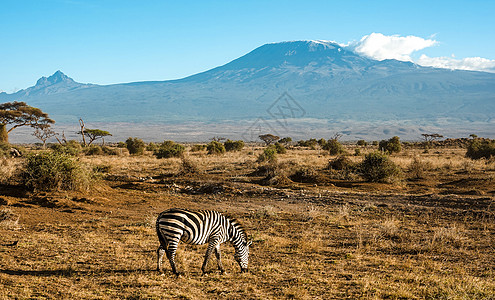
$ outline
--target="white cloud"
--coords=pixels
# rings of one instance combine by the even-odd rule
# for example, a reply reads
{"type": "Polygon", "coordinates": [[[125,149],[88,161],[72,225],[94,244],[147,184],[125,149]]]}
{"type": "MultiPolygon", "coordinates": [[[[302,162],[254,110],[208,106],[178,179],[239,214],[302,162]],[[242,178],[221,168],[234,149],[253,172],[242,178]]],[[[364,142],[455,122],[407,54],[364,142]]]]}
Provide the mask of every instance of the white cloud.
{"type": "Polygon", "coordinates": [[[416,51],[435,45],[437,41],[430,39],[425,39],[415,36],[409,36],[403,37],[396,35],[387,36],[380,33],[373,33],[365,36],[354,46],[354,50],[359,53],[377,60],[394,59],[404,61],[412,61],[411,54],[416,51]]]}
{"type": "Polygon", "coordinates": [[[440,68],[467,70],[491,72],[495,72],[495,60],[478,57],[469,57],[461,59],[456,59],[453,54],[452,57],[429,57],[423,53],[418,59],[414,60],[410,54],[438,44],[433,35],[427,39],[415,36],[406,36],[392,35],[388,36],[380,33],[372,33],[363,37],[357,42],[348,43],[348,47],[360,54],[377,60],[392,59],[403,61],[410,61],[422,66],[428,66],[440,68]]]}
{"type": "Polygon", "coordinates": [[[439,68],[457,69],[464,70],[480,71],[491,72],[495,72],[495,60],[488,59],[479,57],[471,57],[460,59],[456,59],[452,57],[429,57],[424,54],[422,54],[416,63],[423,66],[429,66],[439,68]]]}

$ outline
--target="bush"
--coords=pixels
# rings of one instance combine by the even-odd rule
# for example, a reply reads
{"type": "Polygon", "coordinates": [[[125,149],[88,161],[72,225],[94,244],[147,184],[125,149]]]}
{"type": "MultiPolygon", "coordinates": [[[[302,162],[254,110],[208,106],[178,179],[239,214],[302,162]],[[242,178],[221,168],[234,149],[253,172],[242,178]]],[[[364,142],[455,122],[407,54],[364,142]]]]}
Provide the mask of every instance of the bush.
{"type": "Polygon", "coordinates": [[[294,173],[296,168],[297,168],[297,164],[289,161],[290,162],[276,163],[274,162],[265,164],[258,166],[254,172],[250,175],[259,176],[264,176],[260,183],[267,185],[283,185],[292,183],[288,176],[294,173]]]}
{"type": "Polygon", "coordinates": [[[359,167],[360,171],[362,175],[367,181],[374,182],[388,182],[393,181],[399,178],[401,172],[399,167],[392,162],[387,155],[379,151],[366,154],[365,158],[359,167]]]}
{"type": "Polygon", "coordinates": [[[285,147],[281,144],[277,142],[273,145],[268,147],[274,147],[277,153],[280,154],[285,154],[287,151],[285,147]]]}
{"type": "Polygon", "coordinates": [[[388,140],[383,140],[379,142],[379,150],[382,151],[386,152],[390,154],[395,153],[399,153],[401,150],[401,145],[400,138],[397,136],[395,136],[388,140]]]}
{"type": "Polygon", "coordinates": [[[266,147],[263,151],[264,152],[260,154],[258,158],[258,162],[264,162],[266,161],[270,163],[273,163],[277,161],[277,150],[275,146],[268,146],[270,147],[266,147]]]}
{"type": "Polygon", "coordinates": [[[239,151],[243,149],[245,145],[244,142],[245,141],[239,140],[236,141],[228,140],[224,142],[224,146],[226,151],[239,151]]]}
{"type": "Polygon", "coordinates": [[[183,176],[188,175],[192,175],[201,173],[201,172],[197,164],[190,160],[183,157],[181,159],[181,163],[180,170],[178,173],[178,175],[183,176]]]}
{"type": "Polygon", "coordinates": [[[466,157],[473,159],[479,159],[484,158],[489,159],[490,157],[495,156],[495,140],[484,139],[478,138],[474,138],[476,139],[471,140],[467,148],[466,157]]]}
{"type": "Polygon", "coordinates": [[[90,146],[85,148],[83,151],[85,155],[102,155],[103,153],[103,151],[101,147],[96,145],[92,145],[90,146]]]}
{"type": "Polygon", "coordinates": [[[185,148],[183,145],[176,143],[172,141],[164,141],[154,153],[154,154],[158,159],[163,158],[182,157],[183,154],[185,150],[185,148]]]}
{"type": "Polygon", "coordinates": [[[338,171],[350,169],[355,169],[355,165],[350,159],[345,156],[341,156],[329,161],[327,167],[327,169],[332,170],[338,170],[338,171]]]}
{"type": "Polygon", "coordinates": [[[127,147],[125,142],[120,141],[120,142],[117,143],[117,147],[120,148],[126,148],[127,147]]]}
{"type": "Polygon", "coordinates": [[[144,153],[145,147],[146,147],[144,141],[138,138],[134,138],[130,137],[126,140],[126,147],[131,155],[141,155],[144,153]]]}
{"type": "Polygon", "coordinates": [[[297,146],[304,147],[308,147],[313,150],[316,149],[316,144],[317,146],[318,142],[316,139],[312,138],[313,139],[305,140],[307,141],[301,140],[297,142],[297,146]]]}
{"type": "Polygon", "coordinates": [[[327,167],[330,177],[334,179],[343,180],[356,180],[357,176],[356,171],[357,167],[356,163],[352,162],[348,157],[344,156],[341,156],[329,161],[327,167]]]}
{"type": "Polygon", "coordinates": [[[202,144],[196,144],[192,146],[191,149],[192,152],[197,152],[201,151],[206,150],[207,146],[208,145],[202,144]]]}
{"type": "Polygon", "coordinates": [[[331,139],[324,145],[323,149],[329,151],[330,155],[337,155],[345,153],[345,151],[343,145],[336,139],[331,139]]]}
{"type": "Polygon", "coordinates": [[[286,146],[290,144],[292,142],[292,138],[290,137],[285,137],[281,139],[278,142],[282,144],[285,144],[286,146]]]}
{"type": "Polygon", "coordinates": [[[358,140],[357,143],[358,146],[366,146],[369,144],[364,140],[358,140]]]}
{"type": "Polygon", "coordinates": [[[425,178],[425,174],[428,169],[431,169],[431,163],[421,161],[418,157],[415,157],[409,166],[408,170],[412,177],[412,178],[417,179],[425,178]]]}
{"type": "Polygon", "coordinates": [[[308,183],[316,183],[320,181],[320,177],[317,171],[314,167],[302,166],[297,168],[296,168],[292,174],[288,176],[288,178],[295,182],[308,183]]]}
{"type": "Polygon", "coordinates": [[[55,190],[80,190],[88,188],[91,184],[93,178],[93,173],[68,154],[51,151],[39,154],[28,157],[24,166],[21,176],[21,180],[26,187],[36,190],[50,191],[55,190]]]}
{"type": "Polygon", "coordinates": [[[158,150],[159,146],[156,144],[152,142],[150,142],[146,147],[145,149],[148,151],[154,152],[154,151],[158,150]]]}
{"type": "Polygon", "coordinates": [[[226,152],[226,148],[225,147],[222,143],[215,141],[211,141],[207,146],[208,155],[209,154],[222,154],[226,152]]]}
{"type": "Polygon", "coordinates": [[[104,154],[107,155],[119,155],[123,153],[118,149],[112,148],[105,146],[101,146],[101,148],[104,154]]]}
{"type": "Polygon", "coordinates": [[[58,153],[67,154],[74,156],[78,155],[78,154],[82,153],[83,148],[81,144],[77,141],[73,140],[71,140],[63,144],[55,144],[51,146],[51,149],[58,153]]]}

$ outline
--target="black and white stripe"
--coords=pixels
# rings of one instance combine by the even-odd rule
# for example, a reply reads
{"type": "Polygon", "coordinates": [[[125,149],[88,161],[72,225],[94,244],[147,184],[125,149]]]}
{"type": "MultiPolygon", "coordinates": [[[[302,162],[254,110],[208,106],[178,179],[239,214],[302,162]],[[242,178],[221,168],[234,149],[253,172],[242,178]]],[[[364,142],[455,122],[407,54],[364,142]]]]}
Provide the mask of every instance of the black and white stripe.
{"type": "Polygon", "coordinates": [[[180,241],[190,244],[197,244],[197,245],[209,243],[202,267],[203,274],[206,272],[207,263],[214,250],[217,258],[219,270],[224,274],[224,269],[221,262],[221,258],[220,245],[227,241],[231,241],[235,249],[235,257],[241,268],[241,272],[247,271],[250,241],[247,240],[247,236],[242,226],[235,220],[227,217],[218,212],[205,210],[197,211],[191,211],[183,209],[170,209],[161,213],[157,218],[156,227],[157,233],[160,243],[157,253],[158,259],[157,266],[157,270],[161,271],[161,264],[164,253],[166,253],[174,273],[179,274],[176,268],[175,261],[176,250],[180,241]]]}

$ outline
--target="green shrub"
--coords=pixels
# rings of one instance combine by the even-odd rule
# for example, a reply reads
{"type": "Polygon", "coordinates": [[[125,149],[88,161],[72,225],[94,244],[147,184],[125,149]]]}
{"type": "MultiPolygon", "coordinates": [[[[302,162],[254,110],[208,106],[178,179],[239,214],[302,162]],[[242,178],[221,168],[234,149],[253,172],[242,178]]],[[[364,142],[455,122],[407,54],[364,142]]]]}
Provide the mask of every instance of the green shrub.
{"type": "Polygon", "coordinates": [[[191,149],[192,152],[197,152],[206,150],[207,146],[208,145],[202,144],[196,144],[192,146],[191,149]]]}
{"type": "Polygon", "coordinates": [[[272,145],[273,146],[266,147],[263,151],[259,156],[258,158],[258,162],[264,162],[266,161],[270,163],[273,163],[277,161],[277,151],[276,147],[272,145]]]}
{"type": "Polygon", "coordinates": [[[369,144],[364,140],[358,140],[357,143],[358,146],[366,146],[369,144]]]}
{"type": "Polygon", "coordinates": [[[51,149],[58,153],[68,154],[74,156],[78,155],[82,152],[83,148],[80,142],[74,140],[70,140],[64,144],[55,144],[51,146],[51,149]]]}
{"type": "Polygon", "coordinates": [[[126,147],[131,155],[141,155],[144,153],[145,147],[146,147],[144,141],[138,138],[134,138],[130,137],[126,140],[126,147]]]}
{"type": "Polygon", "coordinates": [[[244,147],[245,146],[244,141],[240,140],[235,141],[229,140],[228,140],[224,142],[224,146],[226,151],[241,151],[244,147]]]}
{"type": "Polygon", "coordinates": [[[287,146],[288,145],[292,142],[292,138],[290,137],[285,137],[281,139],[278,142],[287,146]]]}
{"type": "Polygon", "coordinates": [[[329,172],[330,178],[334,179],[352,181],[357,180],[358,175],[356,173],[356,169],[358,168],[357,164],[353,162],[346,156],[338,156],[338,157],[328,162],[327,168],[329,172]]]}
{"type": "Polygon", "coordinates": [[[86,147],[83,151],[85,155],[102,155],[104,153],[101,147],[97,145],[93,145],[86,147]]]}
{"type": "Polygon", "coordinates": [[[295,169],[292,174],[289,175],[288,178],[295,182],[308,183],[315,183],[319,182],[320,177],[317,171],[314,167],[308,166],[300,166],[296,168],[295,169]]]}
{"type": "Polygon", "coordinates": [[[383,140],[379,142],[379,150],[382,151],[386,152],[390,154],[395,153],[399,153],[401,150],[401,145],[400,138],[397,136],[395,136],[388,140],[383,140]]]}
{"type": "Polygon", "coordinates": [[[209,154],[222,154],[226,152],[226,148],[225,147],[222,143],[215,141],[211,141],[207,146],[208,155],[209,154]]]}
{"type": "Polygon", "coordinates": [[[401,172],[399,167],[393,163],[385,153],[379,151],[375,151],[366,155],[362,163],[360,164],[359,169],[362,175],[367,181],[374,182],[389,182],[397,180],[400,176],[401,172]]]}
{"type": "Polygon", "coordinates": [[[273,145],[269,146],[270,147],[274,147],[277,153],[280,154],[285,154],[287,151],[285,147],[281,144],[277,142],[273,145]]]}
{"type": "Polygon", "coordinates": [[[355,169],[355,163],[353,163],[350,159],[345,156],[340,156],[330,161],[329,160],[327,167],[327,169],[332,170],[338,170],[338,171],[350,169],[355,169]]]}
{"type": "Polygon", "coordinates": [[[307,141],[301,140],[297,142],[297,146],[304,147],[308,147],[313,150],[316,149],[316,144],[317,146],[318,142],[316,139],[312,138],[313,139],[305,140],[307,141]]]}
{"type": "Polygon", "coordinates": [[[105,146],[101,146],[101,148],[104,154],[107,155],[118,155],[122,154],[121,150],[113,148],[112,148],[105,146]]]}
{"type": "Polygon", "coordinates": [[[163,158],[182,157],[185,150],[185,148],[183,145],[176,143],[172,141],[164,141],[158,148],[154,153],[154,154],[158,159],[163,158]]]}
{"type": "Polygon", "coordinates": [[[69,154],[51,151],[35,155],[29,156],[26,161],[21,174],[21,180],[26,187],[36,190],[50,191],[57,190],[78,190],[87,189],[91,184],[94,178],[93,173],[84,166],[69,154]]]}
{"type": "Polygon", "coordinates": [[[323,147],[324,150],[328,150],[331,156],[332,155],[337,155],[345,153],[345,150],[342,144],[336,139],[330,139],[323,147]]]}
{"type": "Polygon", "coordinates": [[[146,146],[145,150],[146,149],[148,151],[154,152],[155,151],[160,147],[155,143],[151,142],[146,146]]]}
{"type": "Polygon", "coordinates": [[[125,142],[120,141],[120,142],[117,143],[117,147],[120,148],[126,148],[127,147],[125,142]]]}
{"type": "Polygon", "coordinates": [[[471,140],[467,148],[466,157],[473,159],[479,159],[484,158],[488,159],[493,156],[495,156],[495,140],[484,139],[478,138],[473,138],[475,139],[471,140]]]}
{"type": "Polygon", "coordinates": [[[93,155],[119,155],[121,152],[119,150],[108,147],[106,146],[92,145],[83,149],[84,154],[88,156],[93,155]]]}

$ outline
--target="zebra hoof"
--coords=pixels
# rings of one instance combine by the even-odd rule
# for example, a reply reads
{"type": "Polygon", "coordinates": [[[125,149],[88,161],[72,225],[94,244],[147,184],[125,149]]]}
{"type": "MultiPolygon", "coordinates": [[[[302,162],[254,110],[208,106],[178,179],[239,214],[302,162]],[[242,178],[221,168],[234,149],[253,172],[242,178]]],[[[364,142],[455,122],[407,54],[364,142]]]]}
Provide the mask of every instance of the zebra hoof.
{"type": "Polygon", "coordinates": [[[180,277],[184,274],[181,272],[175,272],[174,275],[175,273],[176,277],[180,277]]]}

